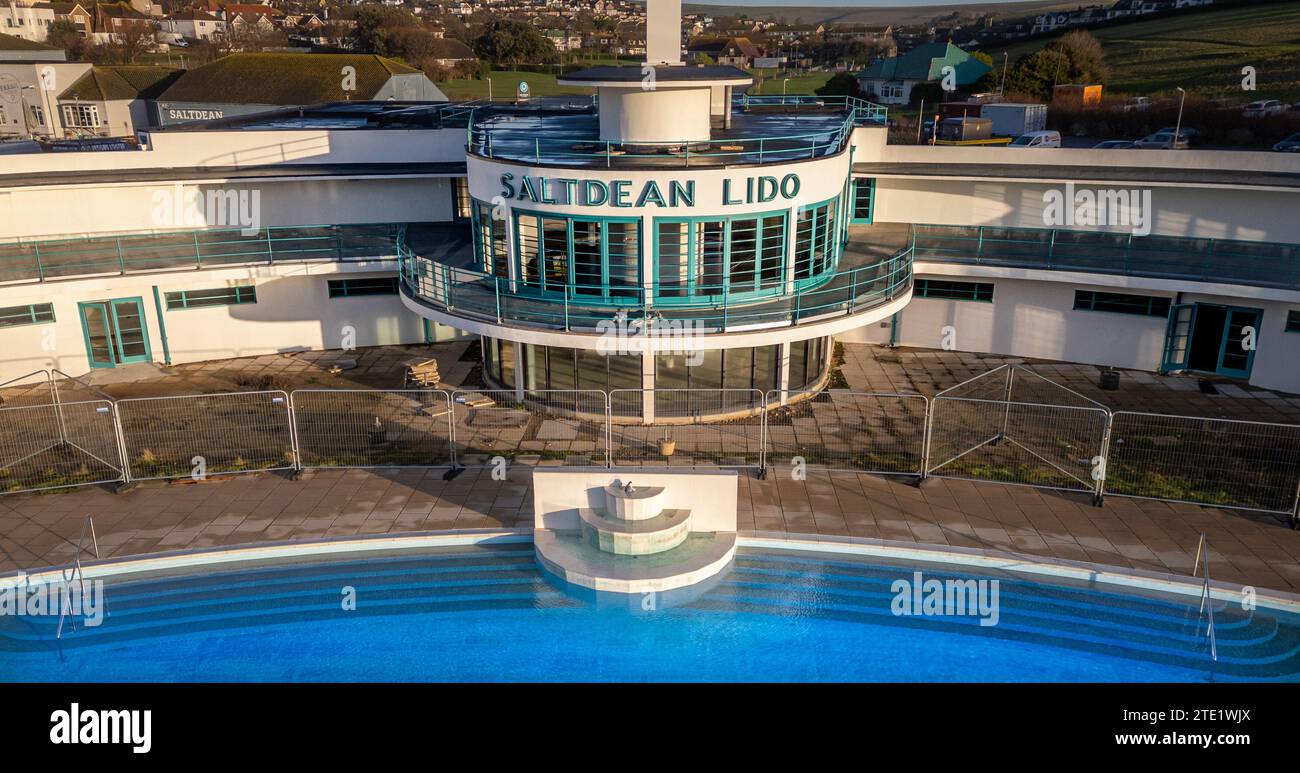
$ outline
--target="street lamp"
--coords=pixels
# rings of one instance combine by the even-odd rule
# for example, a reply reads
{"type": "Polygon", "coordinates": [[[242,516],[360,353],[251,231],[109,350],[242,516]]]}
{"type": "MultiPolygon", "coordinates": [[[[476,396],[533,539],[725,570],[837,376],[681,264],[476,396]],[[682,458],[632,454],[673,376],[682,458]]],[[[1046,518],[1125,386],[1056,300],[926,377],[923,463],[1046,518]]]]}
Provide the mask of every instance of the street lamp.
{"type": "Polygon", "coordinates": [[[1186,95],[1186,91],[1181,87],[1176,87],[1178,92],[1180,92],[1180,98],[1178,114],[1174,136],[1171,149],[1177,149],[1177,144],[1179,140],[1181,131],[1181,119],[1183,112],[1184,103],[1186,95]]]}
{"type": "Polygon", "coordinates": [[[790,78],[783,78],[783,98],[782,105],[784,105],[786,100],[788,85],[790,78]]]}

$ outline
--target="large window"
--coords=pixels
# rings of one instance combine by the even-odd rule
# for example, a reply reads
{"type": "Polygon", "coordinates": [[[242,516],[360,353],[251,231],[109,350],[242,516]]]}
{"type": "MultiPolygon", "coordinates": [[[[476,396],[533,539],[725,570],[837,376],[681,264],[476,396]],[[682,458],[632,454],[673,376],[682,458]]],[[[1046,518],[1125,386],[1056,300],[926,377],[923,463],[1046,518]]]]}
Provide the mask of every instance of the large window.
{"type": "Polygon", "coordinates": [[[505,217],[493,218],[494,205],[478,200],[473,201],[473,221],[475,257],[480,268],[487,273],[499,277],[508,277],[508,245],[505,217]]]}
{"type": "Polygon", "coordinates": [[[166,306],[168,310],[190,309],[214,306],[253,304],[257,303],[255,286],[233,286],[213,289],[175,291],[165,293],[166,306]]]}
{"type": "Polygon", "coordinates": [[[978,283],[925,279],[920,279],[915,282],[914,293],[915,297],[954,300],[992,302],[994,285],[990,283],[978,283]]]}
{"type": "Polygon", "coordinates": [[[328,280],[328,297],[333,298],[338,298],[383,295],[394,295],[398,293],[397,278],[369,278],[365,279],[328,280]]]}
{"type": "Polygon", "coordinates": [[[523,388],[530,391],[579,389],[588,390],[636,389],[641,388],[641,354],[608,355],[596,350],[583,350],[527,344],[523,348],[523,375],[521,380],[523,388]]]}
{"type": "Polygon", "coordinates": [[[657,354],[655,358],[655,389],[756,389],[765,391],[779,387],[779,346],[773,345],[763,347],[705,351],[691,354],[657,354]]]}
{"type": "Polygon", "coordinates": [[[812,388],[818,383],[824,374],[827,361],[827,337],[801,341],[795,341],[790,344],[790,355],[788,387],[791,391],[812,388]]]}
{"type": "Polygon", "coordinates": [[[655,294],[660,299],[721,296],[777,290],[784,283],[786,260],[786,213],[778,212],[714,219],[688,219],[660,218],[655,220],[656,257],[655,294]]]}
{"type": "Polygon", "coordinates": [[[852,223],[871,223],[873,218],[873,206],[875,182],[875,178],[854,178],[852,185],[852,223]]]}
{"type": "Polygon", "coordinates": [[[1300,310],[1289,310],[1288,313],[1285,325],[1285,332],[1291,332],[1300,333],[1300,310]]]}
{"type": "Polygon", "coordinates": [[[1171,303],[1170,297],[1148,296],[1079,290],[1075,292],[1073,309],[1081,310],[1116,313],[1164,318],[1168,316],[1171,303]]]}
{"type": "Polygon", "coordinates": [[[840,243],[837,232],[838,228],[837,216],[839,200],[834,199],[823,203],[805,208],[799,212],[796,226],[794,266],[796,279],[806,279],[818,276],[834,268],[837,262],[840,243]]]}
{"type": "Polygon", "coordinates": [[[526,212],[515,212],[515,222],[518,256],[518,280],[527,287],[593,298],[638,298],[640,290],[640,220],[632,218],[588,218],[555,216],[526,212]]]}
{"type": "Polygon", "coordinates": [[[46,303],[0,308],[0,328],[54,322],[55,318],[52,304],[46,303]]]}
{"type": "Polygon", "coordinates": [[[468,177],[451,177],[453,200],[453,219],[459,221],[467,221],[471,219],[473,203],[469,191],[468,177]]]}
{"type": "Polygon", "coordinates": [[[77,103],[62,106],[65,126],[72,128],[97,128],[101,126],[98,105],[77,103]]]}

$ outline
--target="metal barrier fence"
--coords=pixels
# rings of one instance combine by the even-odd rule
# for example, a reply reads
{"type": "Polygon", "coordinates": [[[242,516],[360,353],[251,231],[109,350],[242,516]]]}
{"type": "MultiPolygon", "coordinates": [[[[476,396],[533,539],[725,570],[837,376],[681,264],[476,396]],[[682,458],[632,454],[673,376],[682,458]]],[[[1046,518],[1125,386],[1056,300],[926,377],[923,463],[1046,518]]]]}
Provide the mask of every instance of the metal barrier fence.
{"type": "Polygon", "coordinates": [[[1089,492],[1100,498],[1104,459],[1111,414],[1104,406],[1022,367],[1004,365],[937,394],[931,404],[926,455],[926,475],[995,481],[1010,484],[1089,492]]]}
{"type": "Polygon", "coordinates": [[[605,392],[598,390],[536,390],[523,392],[522,398],[513,390],[457,390],[451,394],[455,465],[463,467],[490,467],[493,458],[501,457],[512,463],[553,464],[569,466],[605,466],[609,465],[608,426],[608,399],[605,392]]]}
{"type": "Polygon", "coordinates": [[[115,400],[90,384],[57,371],[40,371],[0,386],[0,493],[189,476],[309,468],[376,467],[487,467],[497,456],[517,464],[593,466],[730,467],[764,471],[800,456],[809,466],[855,472],[960,478],[1094,493],[1099,505],[1104,494],[1296,515],[1300,505],[1300,425],[1111,411],[1021,366],[1002,366],[933,397],[830,390],[818,392],[743,389],[559,390],[517,392],[510,390],[316,390],[248,392],[115,400]]]}
{"type": "Polygon", "coordinates": [[[655,390],[618,389],[610,391],[610,465],[764,468],[765,397],[758,389],[663,389],[655,390]]]}
{"type": "Polygon", "coordinates": [[[249,392],[125,399],[117,403],[130,480],[146,480],[188,477],[198,472],[227,474],[260,471],[293,469],[297,466],[289,397],[284,391],[249,392]]]}
{"type": "Polygon", "coordinates": [[[817,392],[772,390],[766,394],[766,467],[776,467],[800,458],[807,464],[832,470],[921,476],[924,472],[923,462],[929,400],[921,395],[856,392],[845,390],[829,390],[817,392]]]}
{"type": "Polygon", "coordinates": [[[0,408],[0,493],[13,493],[124,481],[124,471],[118,440],[119,435],[113,403],[101,401],[55,403],[0,408]]]}
{"type": "Polygon", "coordinates": [[[447,392],[438,390],[299,390],[292,393],[293,423],[300,465],[304,468],[408,466],[449,467],[454,464],[452,445],[451,398],[447,392]]]}
{"type": "Polygon", "coordinates": [[[1300,426],[1119,411],[1113,413],[1113,425],[1105,475],[1105,492],[1113,495],[1290,514],[1294,516],[1300,496],[1300,426]]]}

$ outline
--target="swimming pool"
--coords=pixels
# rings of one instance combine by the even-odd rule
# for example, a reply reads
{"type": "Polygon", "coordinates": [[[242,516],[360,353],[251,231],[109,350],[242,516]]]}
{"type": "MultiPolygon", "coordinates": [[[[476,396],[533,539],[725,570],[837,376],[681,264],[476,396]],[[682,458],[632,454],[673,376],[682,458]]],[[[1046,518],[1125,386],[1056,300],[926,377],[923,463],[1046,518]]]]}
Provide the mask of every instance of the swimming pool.
{"type": "Polygon", "coordinates": [[[54,638],[57,617],[0,617],[0,681],[490,681],[588,682],[593,681],[841,681],[1100,682],[1246,680],[1300,681],[1300,618],[1293,613],[1215,601],[1218,662],[1212,665],[1196,597],[1107,589],[1067,580],[955,565],[755,547],[741,548],[732,569],[705,588],[659,597],[593,597],[561,587],[537,568],[530,541],[505,540],[471,545],[280,559],[107,577],[103,623],[54,638]],[[980,625],[988,616],[898,614],[899,584],[921,580],[998,581],[996,625],[980,625]],[[344,610],[350,592],[356,609],[344,610]]]}

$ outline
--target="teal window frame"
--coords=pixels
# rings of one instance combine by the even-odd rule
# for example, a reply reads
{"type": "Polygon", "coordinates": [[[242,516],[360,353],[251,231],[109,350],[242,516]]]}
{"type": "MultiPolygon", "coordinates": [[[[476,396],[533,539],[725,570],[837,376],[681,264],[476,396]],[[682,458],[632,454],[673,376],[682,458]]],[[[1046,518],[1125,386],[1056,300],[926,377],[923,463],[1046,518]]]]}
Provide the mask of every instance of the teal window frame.
{"type": "Polygon", "coordinates": [[[1142,316],[1167,319],[1174,299],[1168,297],[1086,290],[1076,290],[1074,295],[1073,310],[1106,313],[1122,314],[1132,316],[1142,316]],[[1098,309],[1098,305],[1106,305],[1111,307],[1098,309]]]}
{"type": "Polygon", "coordinates": [[[470,222],[473,217],[475,201],[470,194],[468,182],[468,177],[453,176],[449,178],[452,198],[452,221],[460,223],[470,222]]]}
{"type": "Polygon", "coordinates": [[[504,278],[508,276],[509,246],[508,231],[503,229],[498,239],[494,226],[495,221],[492,217],[493,204],[477,199],[471,199],[471,214],[474,254],[477,265],[486,274],[504,278]]]}
{"type": "Polygon", "coordinates": [[[256,285],[237,285],[229,287],[194,290],[168,291],[163,294],[167,311],[174,311],[225,306],[257,304],[256,285]],[[221,293],[229,293],[233,291],[233,297],[228,300],[218,300],[221,293]],[[209,297],[193,297],[200,294],[213,294],[209,297]]]}
{"type": "Polygon", "coordinates": [[[993,303],[994,283],[953,281],[949,280],[914,279],[914,297],[946,300],[993,303]]]}
{"type": "Polygon", "coordinates": [[[836,272],[843,245],[838,233],[840,226],[839,219],[843,209],[842,194],[824,201],[800,207],[796,215],[794,249],[791,258],[794,267],[795,285],[797,291],[822,283],[836,272]],[[799,233],[799,225],[805,212],[812,213],[807,243],[807,271],[803,272],[800,264],[803,247],[799,233]],[[817,266],[814,259],[817,254],[819,242],[822,250],[821,265],[817,266]],[[829,207],[834,207],[835,211],[831,212],[829,207]]]}
{"type": "Polygon", "coordinates": [[[56,318],[52,303],[43,303],[41,304],[29,304],[0,308],[0,329],[40,324],[46,324],[55,322],[56,318]],[[48,318],[43,317],[48,313],[48,318]]]}
{"type": "Polygon", "coordinates": [[[850,222],[854,224],[872,224],[874,218],[875,178],[860,178],[856,177],[852,179],[850,199],[850,222]],[[860,203],[860,190],[864,189],[863,183],[865,183],[867,212],[865,216],[859,215],[860,203]]]}
{"type": "Polygon", "coordinates": [[[87,354],[88,363],[92,369],[113,368],[123,365],[141,362],[152,362],[152,351],[144,302],[142,297],[134,296],[95,301],[78,302],[78,318],[80,322],[87,354]],[[84,309],[93,306],[102,307],[111,322],[110,327],[112,334],[109,338],[110,362],[95,361],[84,309]],[[144,351],[142,355],[124,356],[125,347],[117,308],[118,304],[133,304],[140,322],[141,343],[144,351]]]}
{"type": "Polygon", "coordinates": [[[398,294],[398,279],[394,277],[371,277],[367,278],[335,279],[327,281],[327,294],[330,299],[360,297],[379,297],[398,294]],[[363,283],[386,283],[384,291],[376,291],[371,288],[363,288],[363,283]],[[391,285],[391,292],[386,288],[391,285]]]}
{"type": "Polygon", "coordinates": [[[1293,333],[1300,333],[1300,310],[1294,309],[1288,310],[1284,332],[1293,333]]]}
{"type": "Polygon", "coordinates": [[[789,210],[770,210],[760,212],[721,216],[657,217],[652,220],[652,258],[651,263],[652,291],[656,305],[676,305],[737,300],[777,296],[783,293],[789,264],[789,210]],[[686,293],[681,295],[668,295],[660,278],[661,261],[660,226],[673,224],[686,226],[686,293]],[[732,255],[734,228],[736,221],[756,221],[754,249],[756,257],[752,283],[749,289],[734,291],[732,276],[732,255]],[[700,274],[696,263],[703,250],[699,246],[699,225],[706,223],[722,223],[721,287],[711,286],[698,287],[695,277],[700,274]],[[764,286],[763,271],[767,261],[764,255],[767,243],[764,233],[766,219],[779,218],[780,238],[779,277],[773,285],[764,286]]]}
{"type": "Polygon", "coordinates": [[[515,248],[513,257],[516,294],[539,294],[545,296],[580,298],[585,302],[621,305],[640,300],[643,295],[644,224],[641,217],[597,216],[565,214],[516,207],[511,214],[510,226],[513,230],[515,248]],[[599,240],[600,262],[598,283],[579,282],[574,223],[593,223],[599,226],[599,240]],[[567,246],[565,283],[554,285],[546,280],[544,220],[564,220],[567,246]],[[634,225],[636,234],[636,250],[634,255],[618,253],[623,265],[633,265],[637,268],[631,284],[612,284],[610,274],[611,258],[611,224],[634,225]],[[520,233],[520,223],[523,218],[532,218],[536,220],[539,275],[540,282],[525,281],[523,240],[520,233]]]}

